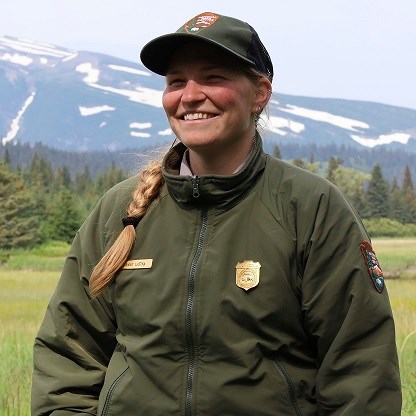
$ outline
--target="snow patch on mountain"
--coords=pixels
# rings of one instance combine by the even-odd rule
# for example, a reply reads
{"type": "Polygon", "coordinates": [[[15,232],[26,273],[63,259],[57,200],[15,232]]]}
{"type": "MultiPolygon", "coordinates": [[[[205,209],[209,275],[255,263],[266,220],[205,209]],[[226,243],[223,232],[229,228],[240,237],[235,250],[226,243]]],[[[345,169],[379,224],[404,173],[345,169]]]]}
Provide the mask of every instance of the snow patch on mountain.
{"type": "Polygon", "coordinates": [[[18,54],[16,53],[14,54],[6,53],[1,56],[0,55],[0,60],[7,61],[11,62],[12,63],[21,65],[26,66],[30,65],[33,61],[33,59],[27,56],[18,54]]]}
{"type": "Polygon", "coordinates": [[[93,83],[94,84],[88,84],[92,87],[100,89],[106,91],[118,94],[129,98],[129,100],[149,105],[160,108],[162,107],[162,96],[163,92],[152,89],[141,87],[137,87],[133,90],[118,89],[113,87],[108,87],[93,83]]]}
{"type": "Polygon", "coordinates": [[[130,135],[134,137],[144,138],[148,138],[152,136],[148,133],[140,132],[131,131],[133,132],[130,132],[130,135]]]}
{"type": "Polygon", "coordinates": [[[152,124],[150,122],[142,123],[134,122],[129,125],[130,128],[144,129],[151,128],[152,124]]]}
{"type": "Polygon", "coordinates": [[[12,120],[11,127],[9,131],[6,135],[6,136],[1,139],[2,144],[4,145],[8,142],[9,142],[15,138],[20,128],[19,122],[25,112],[29,106],[33,101],[35,94],[33,91],[30,96],[26,99],[22,107],[19,111],[15,119],[12,120]]]}
{"type": "Polygon", "coordinates": [[[161,131],[158,131],[158,134],[161,136],[168,136],[173,134],[172,130],[169,128],[166,129],[161,131]]]}
{"type": "Polygon", "coordinates": [[[83,81],[88,84],[90,84],[98,82],[99,78],[100,71],[97,69],[93,68],[92,64],[90,63],[84,63],[77,65],[76,70],[76,71],[85,74],[87,74],[87,76],[83,78],[83,81]]]}
{"type": "Polygon", "coordinates": [[[72,54],[72,51],[58,49],[52,45],[39,43],[21,39],[14,40],[4,36],[0,36],[0,42],[9,47],[13,49],[18,51],[36,55],[43,55],[61,58],[72,54]]]}
{"type": "Polygon", "coordinates": [[[305,130],[305,125],[301,123],[288,119],[274,116],[270,116],[269,118],[261,117],[265,124],[265,128],[271,132],[284,136],[289,132],[282,130],[282,128],[288,129],[293,132],[297,134],[305,130]]]}
{"type": "Polygon", "coordinates": [[[327,112],[309,109],[292,105],[287,105],[284,107],[280,107],[279,110],[288,113],[302,117],[311,119],[317,121],[325,122],[334,125],[338,127],[356,132],[358,132],[357,128],[368,129],[371,127],[366,123],[360,121],[335,115],[327,112]]]}
{"type": "Polygon", "coordinates": [[[77,51],[76,53],[73,53],[62,59],[62,62],[67,62],[71,60],[72,60],[78,56],[78,55],[77,51]]]}
{"type": "Polygon", "coordinates": [[[91,63],[83,63],[76,66],[76,71],[87,74],[87,76],[83,78],[83,81],[92,87],[127,97],[132,101],[160,108],[162,107],[162,96],[163,92],[161,91],[143,87],[137,87],[133,90],[122,89],[109,86],[104,86],[97,83],[99,80],[100,71],[93,67],[91,63]]]}
{"type": "Polygon", "coordinates": [[[352,139],[364,146],[372,148],[379,145],[389,144],[394,142],[398,142],[402,144],[407,144],[412,135],[404,133],[390,133],[392,134],[380,135],[376,139],[372,138],[361,137],[357,135],[351,135],[352,139]]]}
{"type": "Polygon", "coordinates": [[[119,71],[130,73],[138,75],[149,76],[151,76],[151,73],[149,72],[136,69],[124,66],[109,64],[108,66],[109,68],[114,70],[119,71]]]}
{"type": "Polygon", "coordinates": [[[104,106],[88,107],[84,107],[80,106],[79,109],[81,115],[84,116],[89,116],[93,115],[106,111],[114,111],[116,107],[112,107],[107,105],[102,105],[104,106]]]}

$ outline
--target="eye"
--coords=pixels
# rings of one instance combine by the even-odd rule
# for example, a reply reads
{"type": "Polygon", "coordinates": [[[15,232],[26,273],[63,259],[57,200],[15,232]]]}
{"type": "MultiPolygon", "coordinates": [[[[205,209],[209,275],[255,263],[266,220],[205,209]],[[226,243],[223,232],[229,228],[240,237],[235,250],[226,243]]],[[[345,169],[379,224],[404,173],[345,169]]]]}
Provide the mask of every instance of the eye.
{"type": "Polygon", "coordinates": [[[207,81],[213,83],[220,82],[226,79],[225,78],[225,77],[219,74],[212,74],[207,76],[207,81]]]}
{"type": "Polygon", "coordinates": [[[171,78],[167,77],[166,81],[166,85],[169,87],[180,87],[185,82],[184,80],[180,78],[174,77],[171,78]]]}

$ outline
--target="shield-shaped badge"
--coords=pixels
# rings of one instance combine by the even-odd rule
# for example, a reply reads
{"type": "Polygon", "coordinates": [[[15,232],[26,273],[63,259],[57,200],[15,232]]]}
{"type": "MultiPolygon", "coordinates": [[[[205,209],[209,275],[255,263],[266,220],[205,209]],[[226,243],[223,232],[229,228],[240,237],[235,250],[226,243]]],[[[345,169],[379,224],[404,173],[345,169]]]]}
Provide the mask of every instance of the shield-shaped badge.
{"type": "Polygon", "coordinates": [[[236,268],[236,285],[241,288],[247,291],[255,287],[259,284],[260,270],[261,266],[259,262],[255,262],[251,260],[245,260],[242,262],[237,263],[236,268]]]}

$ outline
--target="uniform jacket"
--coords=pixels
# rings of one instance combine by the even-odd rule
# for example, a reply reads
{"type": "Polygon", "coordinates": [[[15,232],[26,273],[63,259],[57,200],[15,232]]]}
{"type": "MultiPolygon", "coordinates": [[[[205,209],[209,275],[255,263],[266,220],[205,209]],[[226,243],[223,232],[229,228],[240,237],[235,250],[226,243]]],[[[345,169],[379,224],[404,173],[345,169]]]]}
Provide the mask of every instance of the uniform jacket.
{"type": "Polygon", "coordinates": [[[91,298],[87,284],[92,269],[120,233],[124,216],[138,179],[134,177],[119,184],[105,195],[80,229],[69,252],[63,272],[35,342],[32,405],[33,415],[53,415],[218,416],[231,416],[400,415],[401,394],[392,315],[386,289],[379,291],[364,254],[372,254],[368,235],[345,197],[325,179],[265,155],[258,139],[244,170],[230,176],[179,177],[178,172],[184,148],[181,144],[171,149],[164,162],[165,183],[159,200],[155,201],[136,229],[136,241],[126,267],[119,272],[114,282],[97,298],[91,298]],[[368,251],[359,249],[364,240],[368,251]]]}

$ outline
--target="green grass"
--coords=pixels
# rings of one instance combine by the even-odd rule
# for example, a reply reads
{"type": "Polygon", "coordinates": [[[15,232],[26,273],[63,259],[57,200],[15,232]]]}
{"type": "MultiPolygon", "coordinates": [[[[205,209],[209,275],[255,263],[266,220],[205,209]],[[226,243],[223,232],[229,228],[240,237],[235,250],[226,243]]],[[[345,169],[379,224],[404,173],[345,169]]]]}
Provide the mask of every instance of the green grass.
{"type": "Polygon", "coordinates": [[[396,337],[400,363],[404,402],[402,415],[411,416],[416,415],[416,313],[416,280],[408,280],[396,279],[387,281],[387,286],[395,319],[396,329],[396,337]]]}
{"type": "Polygon", "coordinates": [[[416,239],[406,238],[395,239],[373,239],[373,246],[384,273],[387,278],[399,278],[403,279],[412,278],[416,278],[416,239]]]}
{"type": "Polygon", "coordinates": [[[30,395],[30,384],[32,369],[32,349],[33,341],[43,316],[49,299],[58,278],[59,272],[15,271],[0,270],[0,314],[1,318],[0,327],[0,416],[23,416],[30,415],[29,399],[30,395]]]}
{"type": "MultiPolygon", "coordinates": [[[[8,263],[0,269],[0,383],[0,416],[30,416],[30,387],[32,368],[32,345],[50,297],[58,279],[63,262],[63,257],[69,247],[65,245],[61,246],[53,245],[43,246],[34,250],[13,252],[8,263]]],[[[416,416],[416,279],[395,279],[386,281],[395,318],[397,343],[401,368],[404,402],[402,416],[416,416]]],[[[416,259],[415,253],[416,239],[398,240],[373,240],[374,247],[384,270],[390,273],[411,270],[415,267],[416,259]]],[[[408,277],[415,277],[410,272],[408,277]]]]}
{"type": "Polygon", "coordinates": [[[30,249],[18,249],[13,251],[9,254],[7,262],[3,267],[3,268],[11,270],[45,270],[54,271],[59,270],[62,268],[65,256],[69,248],[68,244],[60,242],[53,242],[30,249]]]}

